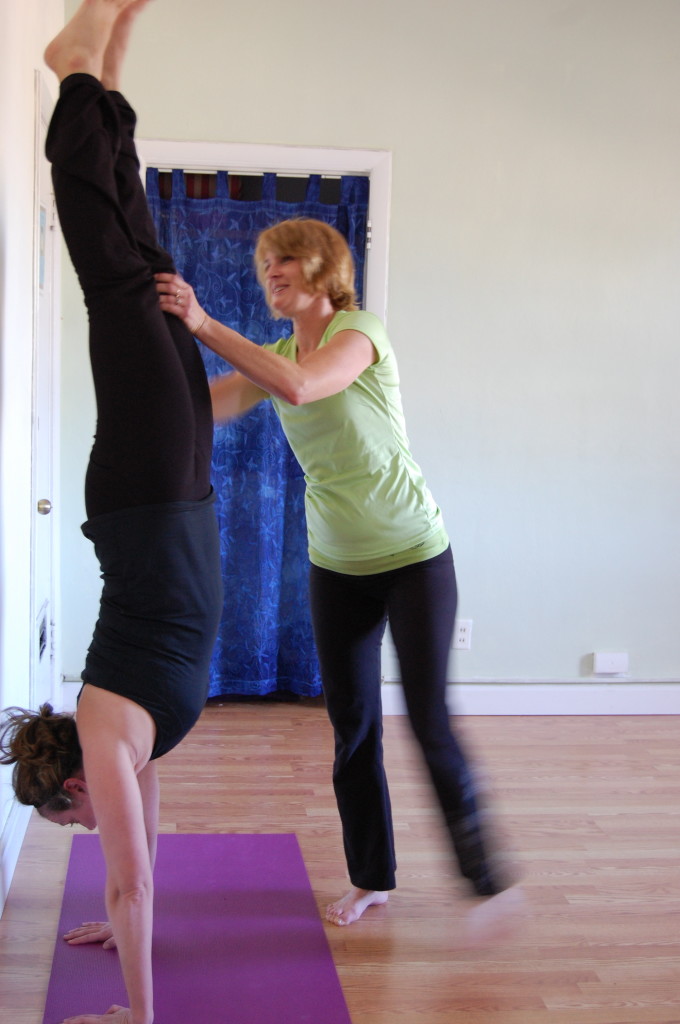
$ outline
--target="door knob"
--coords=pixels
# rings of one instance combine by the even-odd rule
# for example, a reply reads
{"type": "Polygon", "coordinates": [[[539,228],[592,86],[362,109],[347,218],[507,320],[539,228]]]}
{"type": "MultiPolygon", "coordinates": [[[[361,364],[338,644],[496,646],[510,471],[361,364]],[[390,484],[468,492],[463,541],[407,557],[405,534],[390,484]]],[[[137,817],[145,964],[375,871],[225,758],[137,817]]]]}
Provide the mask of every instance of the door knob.
{"type": "Polygon", "coordinates": [[[48,499],[40,499],[37,504],[37,510],[39,514],[44,515],[48,515],[52,510],[52,502],[48,499]]]}

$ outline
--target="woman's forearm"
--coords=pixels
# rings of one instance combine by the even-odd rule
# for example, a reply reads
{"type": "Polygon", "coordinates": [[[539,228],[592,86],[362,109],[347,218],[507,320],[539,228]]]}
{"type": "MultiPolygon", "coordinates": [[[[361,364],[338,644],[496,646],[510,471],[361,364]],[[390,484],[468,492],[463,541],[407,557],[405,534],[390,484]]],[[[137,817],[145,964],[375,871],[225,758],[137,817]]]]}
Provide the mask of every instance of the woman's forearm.
{"type": "Polygon", "coordinates": [[[134,1024],[153,1024],[153,988],[151,955],[153,911],[153,882],[130,893],[112,893],[107,895],[107,911],[112,925],[120,960],[121,968],[134,1024]]]}
{"type": "Polygon", "coordinates": [[[292,404],[300,404],[304,386],[305,375],[295,363],[282,356],[264,349],[233,330],[210,317],[206,317],[195,336],[204,344],[265,392],[292,404]]]}

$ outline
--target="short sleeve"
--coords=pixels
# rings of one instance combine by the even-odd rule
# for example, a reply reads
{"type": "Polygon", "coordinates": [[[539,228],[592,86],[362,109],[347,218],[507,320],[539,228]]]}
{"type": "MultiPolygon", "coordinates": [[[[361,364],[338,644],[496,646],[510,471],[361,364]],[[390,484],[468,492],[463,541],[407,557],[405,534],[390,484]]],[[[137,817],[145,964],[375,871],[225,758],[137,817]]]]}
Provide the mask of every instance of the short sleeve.
{"type": "Polygon", "coordinates": [[[342,316],[336,316],[329,329],[328,339],[343,330],[354,330],[364,334],[371,340],[381,361],[391,349],[386,330],[381,320],[374,314],[364,310],[342,312],[342,316]]]}

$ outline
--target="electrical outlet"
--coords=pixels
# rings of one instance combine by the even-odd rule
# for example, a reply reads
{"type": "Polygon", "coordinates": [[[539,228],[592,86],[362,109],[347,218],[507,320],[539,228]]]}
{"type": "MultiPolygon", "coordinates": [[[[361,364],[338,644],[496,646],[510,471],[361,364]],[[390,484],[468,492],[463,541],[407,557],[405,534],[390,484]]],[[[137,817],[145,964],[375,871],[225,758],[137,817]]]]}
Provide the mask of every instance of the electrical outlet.
{"type": "Polygon", "coordinates": [[[473,622],[471,619],[460,619],[456,621],[453,637],[453,648],[461,650],[471,650],[471,637],[473,622]]]}
{"type": "Polygon", "coordinates": [[[626,674],[629,670],[629,657],[627,652],[595,652],[593,655],[593,674],[606,675],[626,674]]]}

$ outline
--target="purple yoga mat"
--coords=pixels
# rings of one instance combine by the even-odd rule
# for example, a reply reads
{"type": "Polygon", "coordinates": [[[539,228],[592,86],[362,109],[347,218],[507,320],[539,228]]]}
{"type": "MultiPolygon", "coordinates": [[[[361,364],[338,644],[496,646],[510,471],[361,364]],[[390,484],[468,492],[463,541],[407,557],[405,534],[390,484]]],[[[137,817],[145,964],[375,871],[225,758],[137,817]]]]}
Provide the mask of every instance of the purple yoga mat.
{"type": "MultiPolygon", "coordinates": [[[[159,835],[155,880],[153,969],[155,1024],[299,1024],[351,1024],[351,1022],[296,838],[294,834],[256,835],[159,835]]],[[[87,920],[105,920],[103,894],[105,867],[97,835],[76,835],[73,839],[43,1024],[60,1024],[65,1017],[83,1013],[104,1013],[112,1003],[127,1004],[117,953],[97,945],[70,946],[62,940],[63,933],[87,920]]]]}

